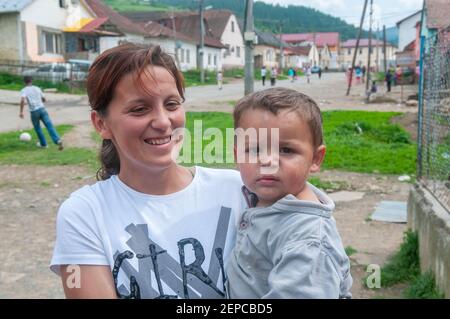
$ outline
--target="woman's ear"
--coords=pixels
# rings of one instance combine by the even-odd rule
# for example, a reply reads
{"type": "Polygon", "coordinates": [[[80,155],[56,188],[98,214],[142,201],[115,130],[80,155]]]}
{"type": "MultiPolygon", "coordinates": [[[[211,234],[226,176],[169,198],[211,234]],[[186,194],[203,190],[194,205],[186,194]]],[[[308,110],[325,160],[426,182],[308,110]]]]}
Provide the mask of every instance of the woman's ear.
{"type": "Polygon", "coordinates": [[[104,117],[101,116],[97,111],[93,110],[92,112],[91,110],[91,121],[96,130],[100,136],[104,139],[111,139],[112,135],[105,121],[104,117]]]}
{"type": "Polygon", "coordinates": [[[312,164],[310,168],[310,173],[315,173],[319,171],[322,163],[324,159],[326,151],[326,149],[325,145],[320,145],[315,151],[312,164]]]}

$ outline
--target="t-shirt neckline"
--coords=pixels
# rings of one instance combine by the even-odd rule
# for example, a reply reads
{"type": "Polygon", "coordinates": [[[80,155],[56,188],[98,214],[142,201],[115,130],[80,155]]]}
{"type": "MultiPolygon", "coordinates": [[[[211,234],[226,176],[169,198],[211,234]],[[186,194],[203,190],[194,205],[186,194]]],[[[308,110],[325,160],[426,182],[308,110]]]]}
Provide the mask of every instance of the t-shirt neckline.
{"type": "Polygon", "coordinates": [[[111,178],[113,182],[117,184],[120,188],[133,195],[140,197],[144,199],[154,199],[152,200],[159,199],[164,200],[169,199],[173,199],[183,195],[187,192],[194,188],[198,182],[201,171],[198,166],[194,166],[195,168],[195,173],[192,180],[187,186],[180,190],[173,193],[162,195],[155,195],[151,194],[143,193],[132,188],[126,184],[120,179],[118,175],[113,175],[111,178]]]}

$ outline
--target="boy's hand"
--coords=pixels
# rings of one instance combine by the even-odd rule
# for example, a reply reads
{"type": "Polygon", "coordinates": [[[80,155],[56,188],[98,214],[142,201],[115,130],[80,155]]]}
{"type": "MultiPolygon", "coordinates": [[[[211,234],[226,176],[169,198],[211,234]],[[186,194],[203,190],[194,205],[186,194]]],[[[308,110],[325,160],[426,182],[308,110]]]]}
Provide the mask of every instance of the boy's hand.
{"type": "Polygon", "coordinates": [[[24,116],[23,112],[20,112],[19,116],[22,120],[24,117],[24,116]]]}

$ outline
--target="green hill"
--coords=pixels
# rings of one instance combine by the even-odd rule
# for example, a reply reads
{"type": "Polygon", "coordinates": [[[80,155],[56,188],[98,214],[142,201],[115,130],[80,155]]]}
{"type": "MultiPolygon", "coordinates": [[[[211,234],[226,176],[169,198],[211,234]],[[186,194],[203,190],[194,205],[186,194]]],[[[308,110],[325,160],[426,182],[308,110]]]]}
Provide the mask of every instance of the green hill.
{"type": "MultiPolygon", "coordinates": [[[[268,4],[261,2],[255,2],[254,6],[255,26],[262,30],[279,33],[280,22],[282,22],[282,33],[289,33],[318,32],[340,32],[342,41],[350,38],[356,38],[357,34],[357,28],[341,19],[304,6],[294,5],[284,6],[268,4]]],[[[177,10],[187,9],[192,10],[198,10],[198,0],[103,0],[117,11],[170,10],[173,8],[177,10]]],[[[215,9],[228,9],[234,12],[239,18],[243,18],[245,9],[245,1],[241,0],[204,0],[204,6],[211,6],[215,9]]]]}

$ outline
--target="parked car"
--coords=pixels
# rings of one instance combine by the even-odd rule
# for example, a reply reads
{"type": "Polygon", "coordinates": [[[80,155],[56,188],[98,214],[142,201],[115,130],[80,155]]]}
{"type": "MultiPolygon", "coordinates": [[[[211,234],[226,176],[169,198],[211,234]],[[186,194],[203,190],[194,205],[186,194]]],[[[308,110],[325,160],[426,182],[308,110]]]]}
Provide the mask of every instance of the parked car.
{"type": "Polygon", "coordinates": [[[317,73],[319,72],[320,68],[321,67],[315,66],[311,68],[311,72],[312,74],[317,73]]]}
{"type": "Polygon", "coordinates": [[[83,63],[54,63],[44,64],[36,68],[34,68],[23,71],[22,76],[31,76],[36,79],[48,80],[54,83],[68,81],[84,81],[87,77],[89,66],[83,63]]]}

